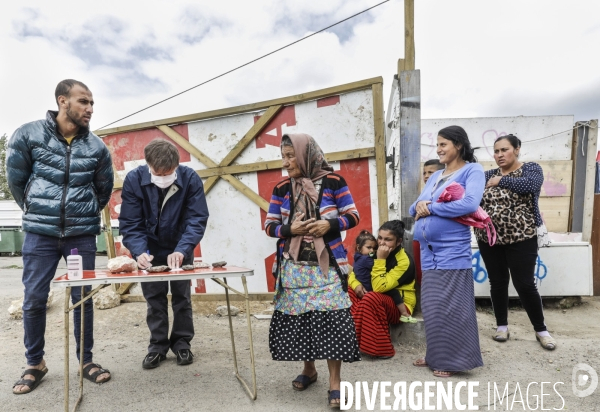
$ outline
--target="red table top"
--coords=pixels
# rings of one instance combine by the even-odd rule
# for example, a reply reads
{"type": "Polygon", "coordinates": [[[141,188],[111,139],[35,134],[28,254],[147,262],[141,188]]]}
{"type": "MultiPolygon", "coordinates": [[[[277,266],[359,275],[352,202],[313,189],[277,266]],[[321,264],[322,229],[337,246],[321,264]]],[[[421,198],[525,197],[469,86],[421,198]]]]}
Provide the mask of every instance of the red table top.
{"type": "Polygon", "coordinates": [[[54,284],[65,286],[122,283],[148,282],[170,280],[184,280],[204,278],[219,278],[232,277],[251,276],[254,274],[252,269],[233,266],[227,266],[222,268],[201,268],[188,271],[179,270],[164,272],[153,273],[142,270],[124,273],[112,273],[106,269],[89,271],[84,269],[83,274],[83,279],[68,279],[67,273],[52,280],[54,284]]]}

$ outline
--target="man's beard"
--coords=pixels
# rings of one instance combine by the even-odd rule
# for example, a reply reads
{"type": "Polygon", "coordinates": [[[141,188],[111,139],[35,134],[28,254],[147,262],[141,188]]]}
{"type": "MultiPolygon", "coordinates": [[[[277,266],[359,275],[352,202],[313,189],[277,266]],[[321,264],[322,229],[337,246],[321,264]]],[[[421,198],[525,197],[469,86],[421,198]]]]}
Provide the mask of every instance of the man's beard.
{"type": "Polygon", "coordinates": [[[89,126],[89,122],[85,123],[83,119],[83,116],[78,116],[75,112],[71,111],[71,106],[69,102],[66,112],[67,117],[76,125],[80,127],[84,127],[85,128],[89,126]]]}

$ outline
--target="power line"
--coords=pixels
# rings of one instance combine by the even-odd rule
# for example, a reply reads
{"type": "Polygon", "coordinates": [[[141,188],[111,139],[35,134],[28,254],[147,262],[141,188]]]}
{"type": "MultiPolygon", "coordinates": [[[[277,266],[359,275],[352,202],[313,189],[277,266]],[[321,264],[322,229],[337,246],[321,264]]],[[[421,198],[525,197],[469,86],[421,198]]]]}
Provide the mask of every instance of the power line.
{"type": "Polygon", "coordinates": [[[96,130],[100,130],[130,117],[139,113],[185,93],[210,82],[217,79],[264,58],[313,36],[362,14],[379,6],[390,1],[391,0],[384,0],[384,1],[348,17],[322,29],[286,45],[279,48],[259,57],[212,78],[189,88],[153,104],[103,126],[96,130]]]}

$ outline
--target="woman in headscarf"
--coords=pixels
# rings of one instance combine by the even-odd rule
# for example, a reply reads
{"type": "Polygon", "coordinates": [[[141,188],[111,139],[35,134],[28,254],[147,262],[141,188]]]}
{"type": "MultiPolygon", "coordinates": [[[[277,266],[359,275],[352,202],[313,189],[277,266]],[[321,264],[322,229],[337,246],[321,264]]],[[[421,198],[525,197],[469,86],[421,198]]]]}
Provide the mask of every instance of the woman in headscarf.
{"type": "Polygon", "coordinates": [[[470,227],[452,219],[475,212],[479,206],[485,186],[485,178],[482,166],[478,164],[466,132],[461,126],[450,126],[439,130],[437,140],[437,154],[445,169],[435,172],[429,179],[418,199],[410,208],[410,214],[415,217],[414,238],[420,242],[422,277],[421,304],[425,326],[427,348],[425,357],[413,362],[415,366],[429,367],[435,376],[445,378],[483,365],[480,348],[475,306],[470,227]],[[464,197],[460,200],[437,202],[443,191],[454,181],[464,188],[464,197]]]}
{"type": "Polygon", "coordinates": [[[536,338],[544,349],[554,350],[558,343],[549,333],[545,324],[542,301],[535,282],[535,269],[538,257],[538,247],[548,243],[546,230],[539,209],[539,196],[544,178],[541,166],[534,162],[522,162],[518,160],[522,141],[512,134],[499,137],[494,141],[494,159],[499,167],[485,172],[486,186],[481,205],[490,216],[497,231],[497,242],[491,247],[484,231],[476,228],[475,232],[480,252],[486,266],[490,283],[490,293],[497,324],[497,329],[492,338],[499,342],[506,342],[510,336],[508,329],[508,288],[511,279],[536,333],[536,338]]]}
{"type": "Polygon", "coordinates": [[[273,273],[276,277],[275,308],[270,327],[269,340],[270,350],[274,360],[304,361],[303,371],[292,383],[293,390],[302,391],[317,380],[315,359],[326,359],[329,371],[328,406],[339,409],[340,401],[341,362],[359,361],[360,357],[353,320],[350,313],[351,303],[347,293],[347,277],[349,270],[346,253],[342,243],[341,231],[350,229],[358,224],[359,216],[350,192],[343,177],[335,173],[325,160],[322,150],[311,136],[304,134],[283,135],[281,146],[282,164],[289,176],[274,188],[265,224],[266,234],[278,238],[276,260],[273,273]]]}

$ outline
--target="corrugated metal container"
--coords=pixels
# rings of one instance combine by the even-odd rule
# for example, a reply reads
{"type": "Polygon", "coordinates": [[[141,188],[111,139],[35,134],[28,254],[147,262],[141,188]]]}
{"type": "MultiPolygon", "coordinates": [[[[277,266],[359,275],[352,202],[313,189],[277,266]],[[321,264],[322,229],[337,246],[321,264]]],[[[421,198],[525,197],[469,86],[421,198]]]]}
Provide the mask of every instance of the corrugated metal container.
{"type": "Polygon", "coordinates": [[[0,227],[5,228],[20,228],[22,224],[22,211],[19,207],[15,201],[9,200],[2,200],[0,203],[0,227]]]}

